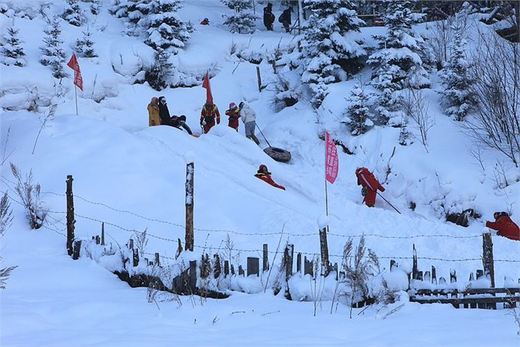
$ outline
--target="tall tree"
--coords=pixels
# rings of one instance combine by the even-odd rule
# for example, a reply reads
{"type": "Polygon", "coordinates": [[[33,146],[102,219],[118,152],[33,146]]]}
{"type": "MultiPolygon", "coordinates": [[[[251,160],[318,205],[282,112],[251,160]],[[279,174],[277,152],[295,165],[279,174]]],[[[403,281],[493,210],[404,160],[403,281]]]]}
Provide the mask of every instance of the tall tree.
{"type": "Polygon", "coordinates": [[[224,24],[228,26],[231,32],[238,33],[253,33],[257,27],[255,22],[257,18],[253,13],[253,5],[252,0],[221,0],[225,5],[233,11],[233,14],[225,16],[225,20],[224,24]]]}
{"type": "Polygon", "coordinates": [[[441,93],[444,97],[444,103],[446,107],[446,113],[459,121],[464,120],[470,110],[476,106],[477,102],[472,86],[474,81],[469,72],[470,64],[466,56],[467,46],[467,42],[464,36],[463,17],[465,13],[459,13],[452,27],[453,33],[453,40],[450,46],[451,50],[448,62],[441,74],[444,88],[441,93]]]}
{"type": "Polygon", "coordinates": [[[159,48],[155,54],[155,60],[153,65],[145,74],[145,79],[153,89],[159,91],[165,88],[170,84],[170,80],[172,76],[173,70],[173,64],[169,63],[170,55],[168,51],[159,48]]]}
{"type": "Polygon", "coordinates": [[[171,49],[175,54],[178,49],[183,48],[189,39],[192,28],[189,24],[182,21],[176,13],[182,7],[181,0],[153,0],[149,5],[149,11],[147,18],[148,23],[147,28],[148,37],[145,42],[154,49],[171,49]]]}
{"type": "Polygon", "coordinates": [[[61,30],[59,18],[55,16],[48,24],[49,26],[44,30],[45,36],[43,40],[44,44],[40,48],[42,54],[40,58],[41,63],[46,66],[50,66],[55,78],[62,78],[67,76],[66,72],[64,71],[65,53],[62,47],[63,46],[63,42],[61,38],[61,30]]]}
{"type": "Polygon", "coordinates": [[[383,124],[388,120],[398,104],[398,97],[397,92],[405,88],[422,88],[430,85],[425,62],[429,55],[426,49],[424,38],[413,29],[412,25],[417,23],[422,16],[411,12],[411,2],[407,0],[401,1],[388,1],[384,21],[387,28],[386,35],[375,36],[380,48],[369,57],[368,61],[374,68],[372,84],[383,93],[379,104],[378,111],[383,124]]]}
{"type": "Polygon", "coordinates": [[[365,133],[372,127],[374,123],[370,120],[370,114],[368,106],[368,97],[360,86],[356,85],[351,91],[351,93],[347,101],[348,101],[347,118],[346,122],[350,129],[351,134],[355,136],[360,135],[365,133]]]}
{"type": "Polygon", "coordinates": [[[4,65],[12,65],[21,67],[26,65],[25,58],[24,60],[25,53],[22,46],[22,41],[19,39],[18,34],[19,30],[14,27],[14,25],[7,28],[7,32],[4,36],[4,40],[2,43],[2,47],[1,52],[4,57],[2,61],[4,65]]]}
{"type": "Polygon", "coordinates": [[[92,35],[89,27],[87,30],[82,32],[83,36],[80,38],[76,40],[75,48],[75,52],[81,57],[89,58],[96,57],[98,56],[94,48],[94,43],[92,39],[92,35]]]}
{"type": "Polygon", "coordinates": [[[307,0],[304,6],[304,10],[310,12],[310,17],[304,28],[304,35],[301,45],[303,49],[304,66],[305,70],[302,76],[302,81],[308,84],[313,94],[312,103],[314,107],[318,108],[328,93],[327,85],[338,81],[346,77],[346,67],[351,65],[366,54],[359,42],[350,37],[349,33],[359,30],[359,26],[365,23],[357,15],[356,9],[352,1],[348,0],[307,0]]]}

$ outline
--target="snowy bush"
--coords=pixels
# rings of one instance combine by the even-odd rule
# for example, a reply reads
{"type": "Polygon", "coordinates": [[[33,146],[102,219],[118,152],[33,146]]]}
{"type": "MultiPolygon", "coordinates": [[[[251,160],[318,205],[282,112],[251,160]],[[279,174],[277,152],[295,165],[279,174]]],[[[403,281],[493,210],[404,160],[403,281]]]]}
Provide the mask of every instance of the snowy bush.
{"type": "Polygon", "coordinates": [[[308,21],[304,28],[304,34],[301,44],[303,50],[304,66],[305,71],[302,76],[302,81],[308,84],[313,94],[312,103],[315,108],[319,107],[328,94],[327,85],[338,81],[346,77],[344,67],[354,64],[360,58],[366,54],[360,43],[349,37],[348,32],[357,31],[364,22],[358,18],[353,2],[340,0],[310,0],[305,2],[304,10],[311,13],[308,21]]]}
{"type": "Polygon", "coordinates": [[[12,219],[12,213],[7,193],[4,193],[4,194],[0,200],[0,237],[2,236],[9,227],[11,223],[12,219]]]}
{"type": "Polygon", "coordinates": [[[255,22],[257,18],[252,12],[253,8],[253,4],[252,0],[221,0],[227,7],[233,11],[233,15],[224,15],[225,19],[224,24],[228,26],[231,32],[236,33],[243,33],[247,34],[255,32],[256,27],[255,22]]]}
{"type": "Polygon", "coordinates": [[[45,66],[50,66],[54,77],[59,79],[68,76],[64,70],[65,58],[65,53],[62,47],[63,46],[63,42],[61,38],[61,29],[58,17],[54,17],[45,30],[44,44],[40,48],[42,54],[39,61],[45,66]]]}
{"type": "Polygon", "coordinates": [[[177,13],[181,6],[181,0],[152,0],[149,5],[149,13],[147,16],[147,31],[148,37],[145,43],[157,50],[158,48],[165,49],[172,49],[175,54],[179,48],[183,48],[189,39],[192,30],[191,25],[184,22],[178,17],[177,13]]]}
{"type": "Polygon", "coordinates": [[[286,107],[290,107],[296,104],[302,96],[302,92],[298,76],[296,74],[289,72],[281,72],[276,75],[277,79],[275,85],[276,93],[274,97],[274,102],[275,110],[278,111],[286,107]]]}
{"type": "Polygon", "coordinates": [[[23,177],[19,170],[12,162],[10,165],[12,173],[16,180],[16,185],[15,190],[25,209],[27,219],[32,230],[33,229],[39,229],[43,224],[47,215],[47,210],[44,206],[40,196],[41,188],[40,184],[36,184],[32,182],[32,171],[25,177],[23,177]]]}
{"type": "Polygon", "coordinates": [[[79,5],[79,0],[67,0],[65,10],[63,14],[62,13],[62,18],[68,22],[69,24],[80,27],[82,23],[82,13],[81,9],[79,5]]]}
{"type": "Polygon", "coordinates": [[[1,52],[4,58],[3,57],[2,63],[9,66],[10,65],[21,67],[26,65],[26,62],[24,58],[25,54],[22,45],[22,41],[19,39],[18,34],[19,30],[13,26],[7,27],[7,33],[3,36],[2,48],[1,52]]]}
{"type": "Polygon", "coordinates": [[[153,89],[159,91],[165,88],[169,85],[173,70],[173,65],[169,61],[170,55],[166,50],[159,49],[155,55],[155,61],[151,68],[145,72],[145,79],[153,89]]]}
{"type": "Polygon", "coordinates": [[[368,97],[360,86],[356,85],[351,91],[351,96],[347,99],[348,105],[346,123],[349,126],[351,134],[355,136],[363,134],[369,130],[374,124],[371,119],[371,115],[369,111],[368,104],[368,97]]]}

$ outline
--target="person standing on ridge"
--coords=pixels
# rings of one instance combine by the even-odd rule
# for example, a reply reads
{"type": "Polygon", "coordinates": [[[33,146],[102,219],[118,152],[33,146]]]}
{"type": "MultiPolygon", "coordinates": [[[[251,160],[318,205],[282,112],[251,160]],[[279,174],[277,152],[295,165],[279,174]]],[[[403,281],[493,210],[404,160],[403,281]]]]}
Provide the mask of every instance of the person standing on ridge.
{"type": "Polygon", "coordinates": [[[272,12],[272,3],[268,3],[266,7],[264,7],[263,20],[265,26],[268,31],[273,31],[273,24],[275,19],[275,15],[272,12]]]}
{"type": "Polygon", "coordinates": [[[159,99],[156,97],[152,97],[151,101],[150,102],[147,107],[147,108],[149,115],[149,126],[156,126],[161,124],[161,120],[159,114],[160,114],[159,105],[159,99]]]}
{"type": "Polygon", "coordinates": [[[369,207],[373,207],[375,205],[377,190],[380,190],[381,192],[385,191],[384,187],[383,187],[371,172],[365,167],[361,167],[356,169],[355,173],[357,178],[357,184],[362,186],[362,194],[364,198],[363,202],[369,207]]]}
{"type": "Polygon", "coordinates": [[[278,20],[284,27],[287,33],[289,33],[291,30],[290,25],[291,27],[291,9],[289,6],[287,9],[283,11],[278,20]]]}
{"type": "Polygon", "coordinates": [[[203,134],[207,134],[212,127],[220,123],[220,114],[218,109],[216,105],[210,101],[206,101],[201,111],[200,123],[203,128],[203,134]]]}
{"type": "Polygon", "coordinates": [[[246,137],[252,140],[258,145],[260,145],[260,141],[258,139],[255,135],[256,119],[256,114],[254,110],[248,105],[243,102],[240,102],[239,107],[240,116],[245,126],[245,133],[246,137]]]}
{"type": "Polygon", "coordinates": [[[228,126],[234,129],[238,132],[239,125],[240,111],[240,110],[237,105],[233,102],[232,101],[229,105],[229,109],[224,113],[229,117],[228,120],[228,126]]]}

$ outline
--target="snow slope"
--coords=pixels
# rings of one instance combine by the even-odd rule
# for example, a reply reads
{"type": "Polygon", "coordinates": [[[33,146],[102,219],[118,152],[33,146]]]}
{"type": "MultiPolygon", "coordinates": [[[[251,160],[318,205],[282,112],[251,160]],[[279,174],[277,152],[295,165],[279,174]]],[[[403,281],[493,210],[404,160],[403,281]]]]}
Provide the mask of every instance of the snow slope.
{"type": "MultiPolygon", "coordinates": [[[[423,306],[407,304],[387,320],[373,310],[346,322],[345,308],[330,316],[325,302],[316,319],[312,315],[312,303],[287,302],[266,294],[249,296],[235,293],[225,301],[192,302],[186,297],[179,309],[174,302],[161,304],[161,310],[145,302],[145,289],[130,289],[101,267],[84,259],[74,263],[65,256],[63,236],[54,233],[65,229],[65,175],[74,176],[76,235],[86,239],[99,232],[101,220],[111,223],[106,229],[110,242],[125,244],[135,229],[175,241],[183,238],[185,165],[187,159],[195,161],[195,243],[197,251],[221,249],[228,234],[244,263],[246,256],[258,256],[264,242],[274,251],[280,239],[294,244],[297,252],[319,253],[317,229],[324,213],[323,170],[324,145],[317,135],[326,129],[346,143],[355,155],[340,154],[340,172],[337,182],[329,188],[331,261],[337,261],[347,237],[366,234],[367,246],[374,249],[386,268],[390,258],[410,257],[414,243],[420,257],[466,261],[420,260],[420,267],[436,266],[439,276],[446,276],[453,267],[464,280],[481,265],[481,235],[484,220],[491,218],[494,210],[509,210],[517,220],[520,213],[518,183],[498,190],[496,184],[500,171],[494,164],[502,162],[509,182],[519,181],[520,173],[498,157],[497,153],[482,151],[483,171],[470,152],[475,148],[459,126],[441,113],[436,92],[429,90],[430,110],[436,119],[427,153],[418,140],[408,148],[397,145],[399,129],[377,128],[358,138],[349,137],[342,123],[345,98],[355,81],[338,83],[317,115],[305,101],[275,114],[272,107],[273,91],[269,88],[258,94],[255,66],[229,53],[234,49],[265,52],[290,43],[294,38],[286,33],[260,31],[252,35],[232,35],[223,28],[221,15],[225,10],[219,2],[199,0],[187,3],[180,16],[195,23],[208,16],[211,26],[197,26],[186,51],[175,58],[182,71],[200,78],[209,69],[214,98],[224,119],[209,135],[194,138],[176,129],[164,127],[148,128],[146,106],[152,96],[159,94],[146,85],[131,85],[134,73],[152,62],[153,52],[138,39],[122,35],[122,23],[105,12],[95,18],[95,40],[99,58],[80,60],[86,90],[79,94],[79,116],[74,115],[74,95],[70,79],[64,80],[65,97],[61,99],[55,117],[46,123],[32,155],[34,144],[44,116],[24,111],[7,111],[1,114],[2,153],[12,153],[8,159],[26,172],[32,169],[35,179],[42,185],[44,201],[50,210],[50,225],[43,231],[29,232],[23,222],[23,211],[14,203],[15,223],[2,242],[4,263],[19,265],[2,295],[0,344],[14,346],[70,344],[77,335],[82,336],[81,345],[145,345],[152,341],[164,346],[175,340],[203,345],[237,345],[246,338],[254,344],[309,345],[356,343],[378,346],[387,345],[490,345],[512,346],[518,343],[512,318],[502,311],[490,312],[456,310],[441,305],[423,306]],[[289,165],[273,162],[259,147],[244,137],[242,124],[239,134],[226,127],[224,112],[229,102],[248,101],[257,112],[257,124],[273,146],[289,149],[294,157],[289,165]],[[356,166],[369,166],[379,178],[384,178],[389,161],[391,168],[384,195],[403,213],[399,215],[380,199],[372,210],[363,206],[354,174],[356,166]],[[466,229],[443,221],[444,212],[474,208],[484,215],[466,229]],[[277,182],[287,187],[286,191],[275,190],[253,176],[259,164],[266,163],[277,182]],[[33,247],[29,255],[20,249],[25,243],[33,247]],[[415,212],[407,209],[411,200],[417,204],[415,212]],[[92,100],[106,96],[99,104],[92,100]],[[452,327],[443,326],[448,318],[452,327]]],[[[23,69],[1,66],[0,105],[14,107],[27,97],[27,90],[37,86],[41,99],[51,98],[55,90],[48,70],[37,62],[43,20],[18,19],[30,64],[23,69]]],[[[189,127],[198,129],[198,117],[206,92],[199,86],[164,90],[172,114],[187,114],[189,127]]],[[[493,238],[496,260],[520,260],[520,244],[497,237],[493,238]]],[[[505,277],[520,278],[518,262],[496,262],[497,285],[502,285],[505,277]]],[[[146,252],[172,257],[177,245],[151,236],[146,252]]],[[[1,168],[1,188],[15,198],[7,161],[1,168]]],[[[67,25],[64,35],[68,53],[80,30],[67,25]]],[[[264,85],[273,80],[272,68],[264,62],[260,65],[264,85]]],[[[0,28],[6,26],[10,19],[0,15],[0,28]]],[[[402,267],[411,267],[411,260],[401,260],[402,267]]],[[[362,34],[368,36],[374,31],[368,28],[362,34]]]]}

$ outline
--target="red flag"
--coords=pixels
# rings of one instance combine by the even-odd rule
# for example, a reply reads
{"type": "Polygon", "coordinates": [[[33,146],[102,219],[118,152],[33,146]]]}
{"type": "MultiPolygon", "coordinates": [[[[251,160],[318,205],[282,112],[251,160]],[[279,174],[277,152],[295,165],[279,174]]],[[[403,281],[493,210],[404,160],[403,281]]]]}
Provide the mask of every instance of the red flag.
{"type": "Polygon", "coordinates": [[[326,180],[332,184],[334,183],[338,174],[339,164],[338,158],[337,149],[335,144],[331,138],[328,132],[325,132],[326,151],[325,170],[326,180]]]}
{"type": "Polygon", "coordinates": [[[206,98],[206,102],[209,103],[213,104],[213,100],[210,83],[208,73],[206,73],[202,85],[202,87],[206,89],[207,96],[206,98]]]}
{"type": "Polygon", "coordinates": [[[83,91],[83,82],[81,73],[78,61],[76,56],[74,52],[68,63],[67,62],[67,66],[74,70],[74,83],[79,89],[83,91]]]}

